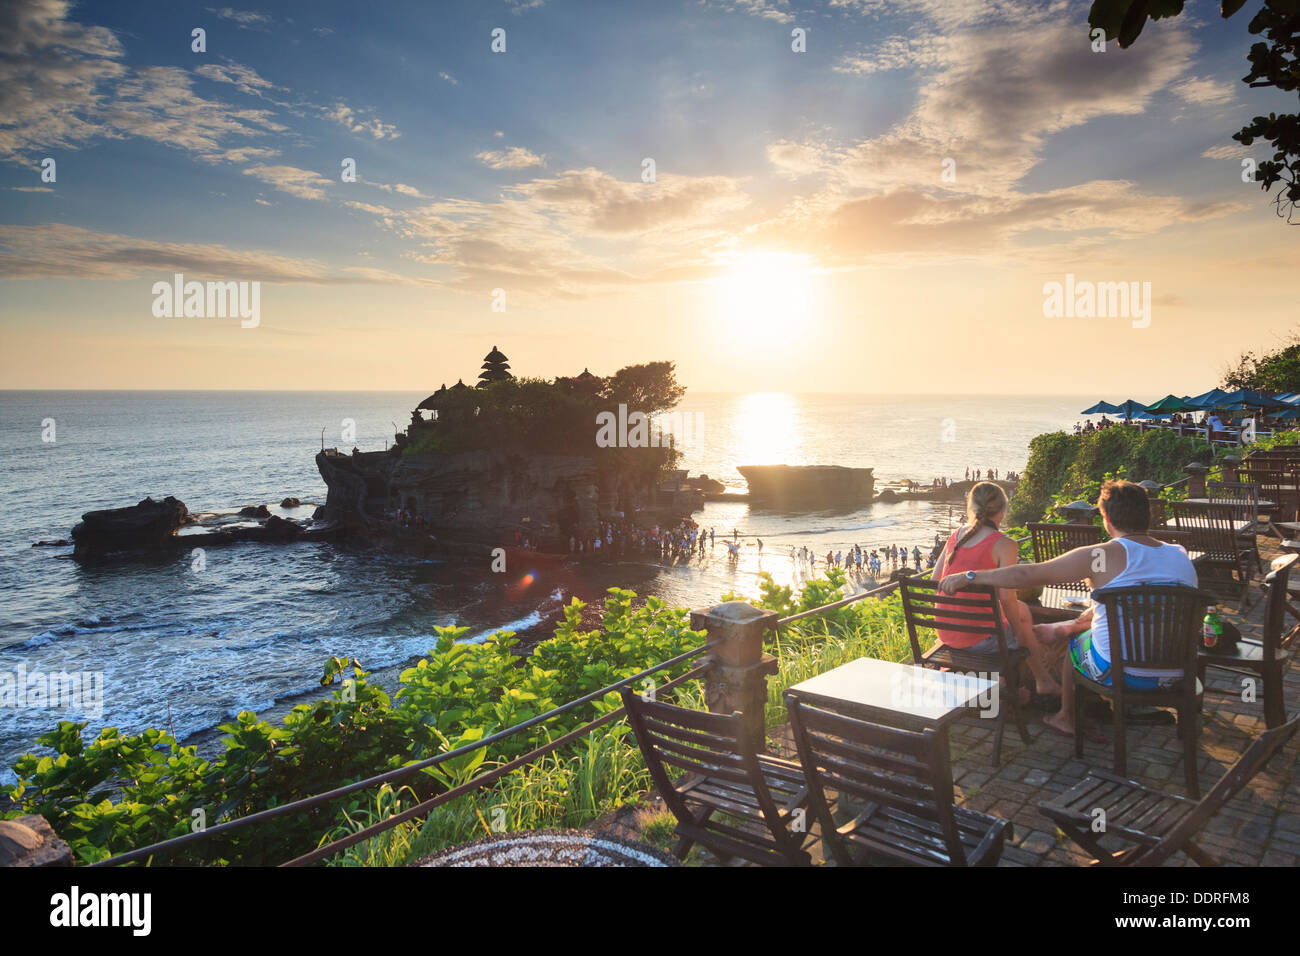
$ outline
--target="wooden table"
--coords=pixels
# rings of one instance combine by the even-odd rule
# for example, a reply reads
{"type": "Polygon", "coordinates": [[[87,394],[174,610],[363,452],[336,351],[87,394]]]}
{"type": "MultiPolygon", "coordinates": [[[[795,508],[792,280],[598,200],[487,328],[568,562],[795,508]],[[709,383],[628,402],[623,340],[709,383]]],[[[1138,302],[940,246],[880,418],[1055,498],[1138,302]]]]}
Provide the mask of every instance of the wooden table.
{"type": "MultiPolygon", "coordinates": [[[[1183,517],[1178,519],[1175,526],[1177,530],[1186,530],[1209,527],[1206,519],[1193,517],[1183,517]]],[[[1243,519],[1232,521],[1234,534],[1243,534],[1254,529],[1257,522],[1243,519]]]]}
{"type": "Polygon", "coordinates": [[[908,727],[942,728],[971,708],[983,709],[996,700],[998,681],[869,658],[859,658],[790,687],[788,693],[812,705],[871,720],[908,727]]]}
{"type": "Polygon", "coordinates": [[[1051,586],[1043,588],[1036,602],[1027,602],[1034,623],[1052,623],[1071,620],[1077,617],[1090,606],[1089,592],[1051,586]]]}
{"type": "MultiPolygon", "coordinates": [[[[1202,497],[1200,498],[1190,498],[1184,499],[1186,502],[1196,504],[1229,504],[1223,499],[1211,499],[1202,497]]],[[[1261,499],[1258,503],[1261,513],[1276,507],[1275,503],[1271,501],[1261,499]]],[[[1235,507],[1241,505],[1237,502],[1230,503],[1235,507]]]]}

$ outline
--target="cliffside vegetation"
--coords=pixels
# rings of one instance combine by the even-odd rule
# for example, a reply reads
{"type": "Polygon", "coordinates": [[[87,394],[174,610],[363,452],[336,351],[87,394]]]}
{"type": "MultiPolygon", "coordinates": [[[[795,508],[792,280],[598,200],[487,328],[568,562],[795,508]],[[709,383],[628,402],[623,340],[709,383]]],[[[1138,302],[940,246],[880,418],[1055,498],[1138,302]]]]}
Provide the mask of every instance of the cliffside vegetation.
{"type": "Polygon", "coordinates": [[[1056,502],[1082,498],[1095,501],[1097,484],[1110,475],[1138,481],[1147,479],[1167,484],[1184,476],[1184,465],[1193,462],[1210,463],[1213,457],[1210,447],[1204,440],[1190,437],[1180,438],[1171,431],[1113,427],[1089,434],[1075,435],[1059,432],[1042,434],[1031,440],[1029,459],[1011,504],[1009,522],[1015,525],[1043,519],[1056,502]]]}
{"type": "Polygon", "coordinates": [[[606,412],[618,417],[621,405],[627,418],[639,413],[648,419],[674,408],[686,391],[675,379],[674,362],[661,361],[625,367],[609,377],[589,375],[558,379],[508,378],[483,384],[476,388],[453,388],[434,394],[423,406],[435,405],[436,419],[412,425],[398,443],[406,454],[448,454],[485,449],[503,449],[525,453],[571,454],[592,457],[603,467],[636,463],[663,473],[675,467],[681,454],[673,447],[657,447],[651,440],[655,430],[647,425],[645,444],[638,446],[635,437],[623,447],[601,446],[597,441],[597,416],[606,412]]]}

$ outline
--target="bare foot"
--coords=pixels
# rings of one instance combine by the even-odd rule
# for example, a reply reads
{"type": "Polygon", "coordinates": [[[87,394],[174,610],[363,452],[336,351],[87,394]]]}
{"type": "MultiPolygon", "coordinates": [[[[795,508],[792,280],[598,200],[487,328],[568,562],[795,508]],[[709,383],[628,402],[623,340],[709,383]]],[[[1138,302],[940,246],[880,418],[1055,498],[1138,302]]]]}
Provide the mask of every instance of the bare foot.
{"type": "Polygon", "coordinates": [[[1057,714],[1045,715],[1042,718],[1042,723],[1062,735],[1073,737],[1075,732],[1073,722],[1070,716],[1058,712],[1057,714]]]}
{"type": "Polygon", "coordinates": [[[1060,683],[1053,680],[1045,681],[1036,679],[1035,684],[1036,692],[1042,696],[1054,696],[1059,697],[1062,692],[1062,687],[1060,683]]]}

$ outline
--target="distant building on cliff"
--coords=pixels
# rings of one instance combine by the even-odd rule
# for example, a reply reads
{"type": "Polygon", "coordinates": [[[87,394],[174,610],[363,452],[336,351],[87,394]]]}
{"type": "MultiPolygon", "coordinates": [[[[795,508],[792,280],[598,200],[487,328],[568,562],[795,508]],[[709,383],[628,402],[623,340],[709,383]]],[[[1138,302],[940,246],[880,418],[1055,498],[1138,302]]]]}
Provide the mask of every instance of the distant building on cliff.
{"type": "Polygon", "coordinates": [[[485,357],[479,377],[479,388],[494,382],[513,378],[509,367],[507,356],[498,350],[495,344],[492,349],[485,357]]]}

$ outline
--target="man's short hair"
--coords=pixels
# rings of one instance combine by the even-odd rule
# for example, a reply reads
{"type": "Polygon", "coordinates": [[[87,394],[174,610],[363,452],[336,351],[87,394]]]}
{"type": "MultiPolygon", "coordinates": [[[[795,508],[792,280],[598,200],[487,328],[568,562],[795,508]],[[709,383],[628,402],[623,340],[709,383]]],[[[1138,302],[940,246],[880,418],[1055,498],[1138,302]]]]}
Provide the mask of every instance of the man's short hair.
{"type": "Polygon", "coordinates": [[[1143,487],[1133,482],[1118,480],[1104,482],[1100,494],[1099,505],[1106,517],[1117,530],[1130,533],[1142,533],[1148,531],[1150,526],[1150,507],[1147,493],[1143,487]]]}

